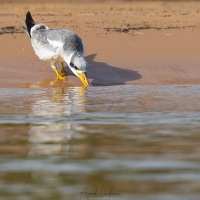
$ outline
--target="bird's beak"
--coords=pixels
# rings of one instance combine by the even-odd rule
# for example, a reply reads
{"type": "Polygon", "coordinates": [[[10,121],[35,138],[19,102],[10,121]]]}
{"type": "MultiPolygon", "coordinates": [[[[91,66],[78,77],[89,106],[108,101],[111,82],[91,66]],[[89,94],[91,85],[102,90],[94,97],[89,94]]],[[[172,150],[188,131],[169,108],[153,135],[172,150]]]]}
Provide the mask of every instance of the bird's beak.
{"type": "Polygon", "coordinates": [[[88,81],[87,74],[84,72],[77,72],[77,75],[84,85],[85,87],[89,87],[89,82],[88,81]]]}

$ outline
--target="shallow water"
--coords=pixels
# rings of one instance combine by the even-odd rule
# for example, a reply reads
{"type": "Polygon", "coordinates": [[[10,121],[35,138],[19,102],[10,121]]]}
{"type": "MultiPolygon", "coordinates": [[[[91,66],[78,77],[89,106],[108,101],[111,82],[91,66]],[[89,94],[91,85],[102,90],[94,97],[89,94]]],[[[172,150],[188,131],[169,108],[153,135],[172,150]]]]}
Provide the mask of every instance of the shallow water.
{"type": "Polygon", "coordinates": [[[170,85],[166,86],[126,86],[79,88],[25,89],[0,89],[0,200],[30,200],[34,199],[41,200],[63,200],[67,199],[98,200],[146,199],[159,200],[199,199],[200,193],[200,102],[200,85],[170,85]]]}

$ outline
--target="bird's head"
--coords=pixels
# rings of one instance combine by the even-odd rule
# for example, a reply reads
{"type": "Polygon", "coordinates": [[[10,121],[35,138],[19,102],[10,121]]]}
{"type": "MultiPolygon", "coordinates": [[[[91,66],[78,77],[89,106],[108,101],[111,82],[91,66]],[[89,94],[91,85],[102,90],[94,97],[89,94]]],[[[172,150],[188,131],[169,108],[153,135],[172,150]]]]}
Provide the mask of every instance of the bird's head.
{"type": "Polygon", "coordinates": [[[78,53],[74,53],[71,58],[69,63],[69,67],[74,74],[79,77],[80,81],[81,80],[85,87],[89,87],[89,84],[87,76],[87,69],[88,65],[86,61],[82,55],[78,53]]]}

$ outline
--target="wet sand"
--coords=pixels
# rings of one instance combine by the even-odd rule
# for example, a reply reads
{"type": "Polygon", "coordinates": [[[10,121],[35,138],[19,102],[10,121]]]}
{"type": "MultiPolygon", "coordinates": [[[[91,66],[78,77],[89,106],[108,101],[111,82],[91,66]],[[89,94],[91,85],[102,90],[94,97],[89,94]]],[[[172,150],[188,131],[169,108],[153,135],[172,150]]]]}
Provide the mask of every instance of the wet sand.
{"type": "Polygon", "coordinates": [[[82,82],[70,72],[65,81],[54,82],[55,75],[48,62],[40,61],[35,54],[31,46],[29,36],[22,31],[23,22],[18,19],[16,15],[24,18],[27,11],[30,10],[36,22],[40,23],[44,23],[51,28],[63,28],[75,31],[83,40],[86,47],[85,56],[89,64],[88,74],[91,85],[96,86],[106,86],[130,84],[133,85],[142,85],[185,84],[199,84],[200,64],[199,54],[200,50],[200,2],[195,1],[183,2],[170,2],[150,1],[146,2],[118,1],[83,1],[74,3],[69,1],[55,3],[51,2],[41,3],[37,1],[26,3],[19,1],[12,3],[4,3],[1,1],[0,14],[0,87],[55,87],[82,86],[82,82]]]}

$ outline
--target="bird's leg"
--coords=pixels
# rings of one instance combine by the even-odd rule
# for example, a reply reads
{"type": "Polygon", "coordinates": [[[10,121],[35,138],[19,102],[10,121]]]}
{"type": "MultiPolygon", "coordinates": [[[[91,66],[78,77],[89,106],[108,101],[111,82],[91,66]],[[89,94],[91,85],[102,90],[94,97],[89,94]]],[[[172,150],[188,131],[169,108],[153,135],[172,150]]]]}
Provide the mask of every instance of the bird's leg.
{"type": "Polygon", "coordinates": [[[61,75],[66,76],[68,74],[65,70],[64,68],[64,64],[65,63],[61,62],[62,66],[60,73],[61,75]]]}
{"type": "Polygon", "coordinates": [[[57,80],[65,80],[65,78],[61,76],[58,72],[54,63],[51,63],[51,66],[55,72],[57,76],[57,80]]]}
{"type": "Polygon", "coordinates": [[[56,68],[54,68],[54,70],[57,76],[57,80],[65,80],[65,78],[61,76],[58,72],[56,68]]]}

